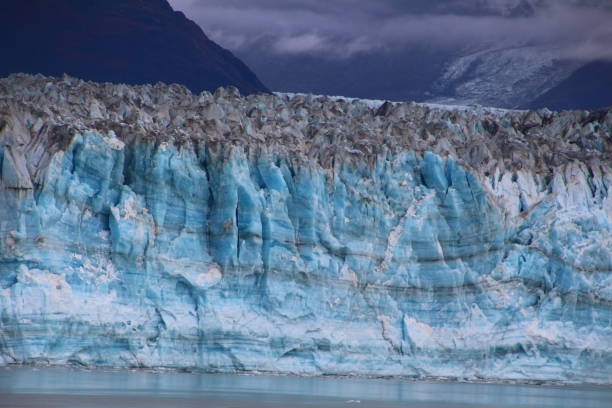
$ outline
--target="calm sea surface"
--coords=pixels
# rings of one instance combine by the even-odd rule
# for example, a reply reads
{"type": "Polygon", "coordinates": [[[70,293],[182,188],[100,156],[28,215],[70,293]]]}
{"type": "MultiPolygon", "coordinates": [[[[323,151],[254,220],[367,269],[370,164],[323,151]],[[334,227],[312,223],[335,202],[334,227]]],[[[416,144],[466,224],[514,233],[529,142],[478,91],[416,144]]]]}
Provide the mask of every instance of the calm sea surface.
{"type": "Polygon", "coordinates": [[[124,408],[156,408],[209,407],[213,408],[280,407],[288,408],[309,407],[316,408],[331,407],[405,407],[412,408],[501,407],[612,408],[612,387],[586,386],[543,386],[478,384],[393,380],[334,378],[310,378],[296,377],[134,372],[128,371],[83,371],[64,368],[2,368],[0,372],[0,407],[124,408]]]}

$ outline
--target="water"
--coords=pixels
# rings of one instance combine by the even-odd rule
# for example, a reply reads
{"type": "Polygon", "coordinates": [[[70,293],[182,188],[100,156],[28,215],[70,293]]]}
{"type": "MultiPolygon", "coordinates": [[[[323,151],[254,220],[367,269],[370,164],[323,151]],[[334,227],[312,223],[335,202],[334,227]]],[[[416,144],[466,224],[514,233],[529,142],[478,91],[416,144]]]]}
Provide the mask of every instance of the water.
{"type": "Polygon", "coordinates": [[[382,379],[318,378],[171,373],[158,373],[123,371],[87,371],[64,368],[24,368],[0,368],[0,407],[23,408],[29,407],[96,408],[161,408],[206,407],[217,408],[270,407],[297,408],[374,407],[443,408],[476,407],[499,408],[503,407],[612,408],[612,387],[594,386],[544,386],[458,383],[396,380],[382,379]]]}

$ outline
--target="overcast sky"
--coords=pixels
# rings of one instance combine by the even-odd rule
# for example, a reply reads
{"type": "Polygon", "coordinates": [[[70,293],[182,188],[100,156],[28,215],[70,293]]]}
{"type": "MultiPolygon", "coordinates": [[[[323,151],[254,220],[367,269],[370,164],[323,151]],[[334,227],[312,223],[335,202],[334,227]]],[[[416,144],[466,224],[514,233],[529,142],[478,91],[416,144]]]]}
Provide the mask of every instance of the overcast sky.
{"type": "Polygon", "coordinates": [[[290,54],[315,54],[331,58],[341,58],[360,53],[401,48],[416,44],[440,47],[479,47],[523,45],[530,44],[558,51],[562,56],[588,59],[603,58],[612,59],[612,1],[608,0],[344,0],[169,0],[172,6],[200,24],[209,37],[224,47],[237,51],[247,47],[260,49],[263,53],[290,54]]]}

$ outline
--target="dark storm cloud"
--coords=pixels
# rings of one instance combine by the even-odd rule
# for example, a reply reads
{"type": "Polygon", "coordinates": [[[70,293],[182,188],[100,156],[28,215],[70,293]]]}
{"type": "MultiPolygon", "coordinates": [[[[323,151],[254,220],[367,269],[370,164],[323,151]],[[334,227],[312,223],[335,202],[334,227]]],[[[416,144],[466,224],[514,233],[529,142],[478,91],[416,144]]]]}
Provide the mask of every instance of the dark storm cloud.
{"type": "Polygon", "coordinates": [[[237,50],[248,47],[256,48],[266,53],[291,54],[318,54],[334,58],[340,58],[374,51],[399,49],[417,44],[438,47],[451,47],[464,49],[497,46],[502,47],[532,45],[556,52],[562,57],[588,59],[606,58],[612,60],[612,10],[607,0],[440,0],[435,2],[428,0],[378,0],[374,1],[356,0],[169,0],[174,8],[185,12],[187,16],[199,23],[213,40],[228,48],[237,50]]]}

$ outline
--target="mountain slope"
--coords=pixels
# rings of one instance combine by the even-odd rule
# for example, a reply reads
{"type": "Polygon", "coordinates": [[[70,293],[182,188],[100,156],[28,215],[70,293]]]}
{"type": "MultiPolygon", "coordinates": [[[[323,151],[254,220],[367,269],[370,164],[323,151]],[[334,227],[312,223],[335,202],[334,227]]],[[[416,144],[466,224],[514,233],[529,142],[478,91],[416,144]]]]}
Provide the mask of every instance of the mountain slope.
{"type": "Polygon", "coordinates": [[[194,92],[213,90],[221,86],[234,85],[244,93],[267,92],[266,88],[249,68],[232,54],[209,39],[196,23],[186,18],[182,12],[175,12],[166,0],[114,0],[90,2],[75,0],[58,1],[48,0],[9,0],[3,2],[0,18],[0,49],[4,50],[0,71],[0,77],[15,72],[40,73],[51,75],[69,74],[90,80],[134,84],[140,84],[160,81],[168,83],[182,83],[194,92]]]}
{"type": "Polygon", "coordinates": [[[577,106],[583,109],[595,109],[606,106],[612,106],[612,62],[604,61],[597,61],[588,64],[575,71],[571,76],[538,98],[526,107],[527,108],[545,106],[557,110],[572,109],[577,106]]]}

